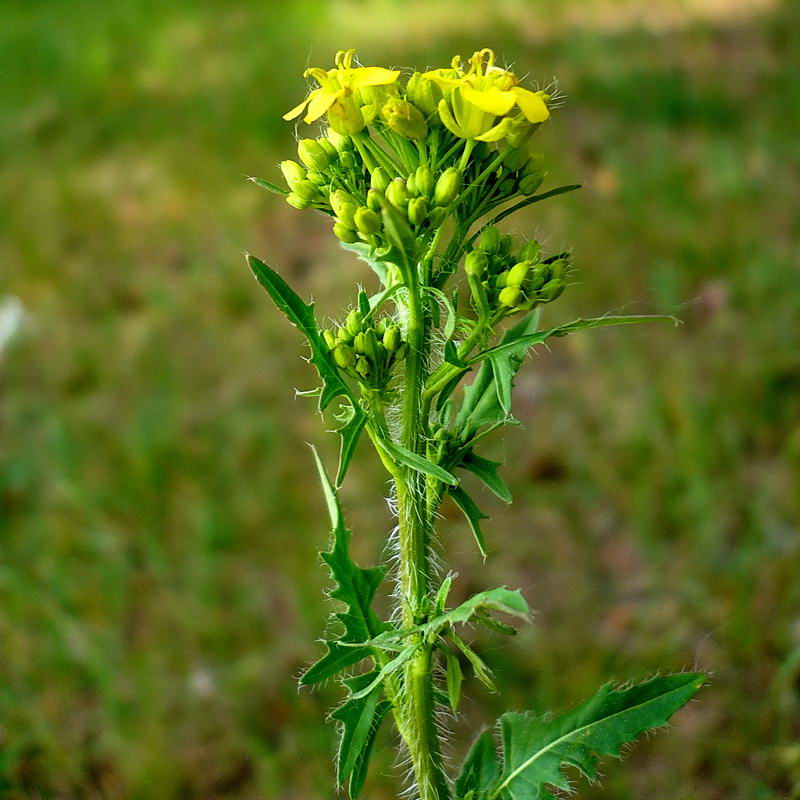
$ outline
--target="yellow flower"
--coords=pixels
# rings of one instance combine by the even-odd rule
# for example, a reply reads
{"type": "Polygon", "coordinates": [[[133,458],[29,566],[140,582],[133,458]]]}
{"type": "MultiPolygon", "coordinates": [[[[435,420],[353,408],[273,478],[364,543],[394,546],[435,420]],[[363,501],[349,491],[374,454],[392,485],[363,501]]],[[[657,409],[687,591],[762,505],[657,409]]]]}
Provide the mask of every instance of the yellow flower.
{"type": "Polygon", "coordinates": [[[436,70],[425,73],[423,77],[439,85],[448,95],[440,101],[438,107],[441,120],[450,131],[461,138],[494,141],[505,138],[511,130],[545,121],[550,115],[546,102],[547,96],[541,92],[533,92],[517,85],[518,79],[513,72],[496,67],[494,52],[487,48],[473,54],[470,60],[470,70],[465,73],[461,66],[459,57],[454,58],[450,70],[436,70]],[[507,115],[516,107],[519,112],[512,117],[507,115]]]}
{"type": "Polygon", "coordinates": [[[305,111],[304,122],[310,123],[327,114],[330,125],[339,134],[351,134],[360,131],[367,124],[355,94],[357,90],[393,84],[400,75],[400,71],[377,67],[352,67],[355,50],[338,51],[335,60],[336,68],[330,70],[314,67],[305,71],[304,76],[313,78],[319,83],[319,87],[312,90],[302,102],[283,116],[285,120],[294,119],[305,111]]]}

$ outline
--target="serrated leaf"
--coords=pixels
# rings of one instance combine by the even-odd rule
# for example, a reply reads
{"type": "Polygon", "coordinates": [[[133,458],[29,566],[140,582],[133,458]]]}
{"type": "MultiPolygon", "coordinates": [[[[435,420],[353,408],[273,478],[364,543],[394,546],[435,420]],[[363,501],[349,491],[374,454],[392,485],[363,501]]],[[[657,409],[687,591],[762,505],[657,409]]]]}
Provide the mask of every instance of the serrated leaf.
{"type": "Polygon", "coordinates": [[[493,631],[506,635],[513,636],[517,636],[517,629],[487,614],[476,614],[475,621],[481,624],[485,627],[493,631]]]}
{"type": "Polygon", "coordinates": [[[519,590],[510,590],[505,587],[499,587],[476,594],[455,608],[435,617],[420,627],[424,636],[431,642],[442,630],[451,628],[456,625],[468,623],[478,613],[490,611],[525,617],[529,612],[528,605],[519,590]]]}
{"type": "Polygon", "coordinates": [[[370,607],[376,590],[386,574],[383,567],[360,568],[349,557],[350,530],[345,525],[341,507],[335,490],[327,476],[316,449],[312,449],[323,487],[333,531],[333,540],[331,550],[321,553],[322,558],[330,568],[331,576],[337,584],[329,596],[342,602],[347,610],[334,614],[343,623],[343,630],[336,640],[326,642],[329,652],[305,672],[300,681],[302,685],[312,684],[330,677],[346,667],[372,654],[370,647],[350,647],[343,643],[360,644],[381,634],[388,626],[380,621],[370,607]]]}
{"type": "Polygon", "coordinates": [[[450,487],[449,492],[454,502],[463,513],[467,520],[480,553],[483,558],[487,559],[487,552],[485,542],[480,524],[481,520],[490,518],[481,511],[469,495],[460,487],[450,487]]]}
{"type": "Polygon", "coordinates": [[[289,194],[288,190],[277,185],[265,179],[252,176],[248,176],[248,180],[261,187],[281,197],[285,197],[289,194]]]}
{"type": "Polygon", "coordinates": [[[336,487],[341,486],[355,451],[362,432],[367,422],[367,416],[359,405],[351,406],[349,419],[336,431],[341,438],[339,462],[336,479],[336,487]]]}
{"type": "Polygon", "coordinates": [[[375,739],[381,724],[391,708],[391,703],[382,700],[377,706],[368,738],[357,759],[350,777],[349,790],[350,797],[354,800],[360,795],[367,775],[368,766],[375,739]]]}
{"type": "Polygon", "coordinates": [[[461,687],[463,680],[463,674],[459,660],[455,654],[448,651],[446,654],[446,678],[447,692],[449,705],[452,711],[457,712],[461,694],[461,687]]]}
{"type": "Polygon", "coordinates": [[[459,480],[445,469],[423,457],[412,452],[403,446],[389,439],[380,438],[375,440],[396,463],[408,467],[422,473],[429,475],[446,484],[455,486],[459,480]]]}
{"type": "Polygon", "coordinates": [[[452,574],[445,576],[437,592],[434,605],[434,613],[437,615],[445,612],[446,603],[454,578],[452,574]]]}
{"type": "Polygon", "coordinates": [[[590,700],[570,711],[552,718],[543,717],[532,713],[509,712],[500,717],[503,745],[503,772],[487,796],[491,800],[537,800],[548,796],[545,786],[568,790],[569,784],[562,771],[562,765],[571,765],[590,780],[596,779],[597,757],[603,755],[620,756],[622,746],[635,740],[645,731],[666,725],[670,717],[693,697],[706,680],[704,675],[696,673],[661,676],[625,689],[613,689],[609,683],[600,689],[590,700]]]}
{"type": "Polygon", "coordinates": [[[341,395],[347,396],[355,407],[356,403],[340,376],[319,333],[314,313],[314,303],[307,304],[297,295],[280,275],[255,256],[247,255],[247,261],[257,280],[267,291],[275,304],[291,323],[303,333],[311,349],[311,361],[315,366],[323,382],[319,400],[320,411],[324,411],[333,399],[341,395]]]}
{"type": "Polygon", "coordinates": [[[337,779],[340,784],[344,784],[350,776],[368,740],[381,694],[379,686],[365,695],[354,699],[353,695],[371,684],[378,670],[370,672],[345,680],[345,684],[349,690],[351,695],[344,704],[331,713],[331,718],[342,724],[337,763],[337,779]]]}
{"type": "Polygon", "coordinates": [[[490,731],[486,731],[475,740],[464,761],[458,778],[455,783],[456,797],[461,798],[466,796],[468,792],[473,792],[473,800],[483,800],[486,792],[496,780],[500,773],[500,766],[493,737],[490,731]]]}
{"type": "Polygon", "coordinates": [[[507,503],[511,503],[513,498],[509,489],[497,471],[501,464],[479,456],[470,448],[457,466],[469,471],[477,477],[500,499],[507,503]]]}

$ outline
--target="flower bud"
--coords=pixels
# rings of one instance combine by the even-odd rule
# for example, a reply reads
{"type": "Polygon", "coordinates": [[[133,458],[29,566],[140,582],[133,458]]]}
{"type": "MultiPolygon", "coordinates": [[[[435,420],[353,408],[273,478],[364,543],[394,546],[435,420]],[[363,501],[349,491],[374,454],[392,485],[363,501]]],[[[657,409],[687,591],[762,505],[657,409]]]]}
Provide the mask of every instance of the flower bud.
{"type": "Polygon", "coordinates": [[[544,286],[552,277],[552,273],[550,265],[544,264],[538,264],[532,271],[532,276],[530,282],[531,287],[533,290],[537,290],[544,286]]]}
{"type": "Polygon", "coordinates": [[[345,327],[350,334],[354,336],[361,331],[362,315],[358,309],[352,309],[347,316],[345,323],[345,327]]]}
{"type": "Polygon", "coordinates": [[[390,179],[386,171],[382,167],[377,167],[371,174],[371,180],[370,184],[372,189],[374,189],[385,192],[390,184],[390,179]]]}
{"type": "Polygon", "coordinates": [[[493,226],[488,226],[483,230],[479,239],[478,246],[479,249],[487,253],[494,253],[498,251],[500,240],[500,235],[498,229],[493,226]]]}
{"type": "Polygon", "coordinates": [[[515,172],[521,170],[527,163],[529,156],[525,148],[510,148],[503,158],[503,163],[510,171],[515,172]]]}
{"type": "Polygon", "coordinates": [[[333,232],[335,236],[343,242],[350,244],[358,242],[359,238],[357,232],[341,222],[336,222],[333,226],[333,232]]]}
{"type": "Polygon", "coordinates": [[[330,166],[330,156],[323,146],[315,139],[306,138],[299,141],[297,149],[300,159],[309,169],[321,172],[323,172],[330,166]]]}
{"type": "Polygon", "coordinates": [[[526,195],[533,195],[541,185],[543,181],[543,174],[529,174],[531,175],[526,175],[519,181],[519,191],[526,195]]]}
{"type": "Polygon", "coordinates": [[[427,135],[427,124],[420,110],[410,102],[396,98],[390,98],[381,109],[381,114],[390,130],[406,139],[421,140],[427,135]]]}
{"type": "Polygon", "coordinates": [[[465,257],[465,271],[468,276],[480,278],[485,274],[489,261],[488,256],[480,250],[473,250],[465,257]]]}
{"type": "Polygon", "coordinates": [[[339,154],[344,150],[352,146],[352,141],[348,136],[341,134],[331,128],[327,132],[327,140],[339,154]]]}
{"type": "Polygon", "coordinates": [[[342,190],[337,190],[329,195],[330,206],[341,222],[347,227],[352,229],[355,227],[354,218],[355,213],[358,207],[351,196],[346,192],[342,190]]]}
{"type": "Polygon", "coordinates": [[[356,166],[357,162],[354,153],[347,150],[340,153],[340,163],[342,167],[347,170],[353,170],[356,166]]]}
{"type": "Polygon", "coordinates": [[[505,270],[497,275],[495,282],[495,286],[497,289],[501,289],[507,286],[508,282],[509,271],[505,270]]]}
{"type": "Polygon", "coordinates": [[[440,88],[432,81],[423,77],[420,73],[416,72],[409,78],[406,89],[407,95],[411,101],[427,115],[432,114],[437,108],[439,101],[443,96],[440,88]]]}
{"type": "Polygon", "coordinates": [[[377,233],[381,227],[381,221],[379,216],[373,209],[363,206],[355,212],[354,218],[355,224],[358,231],[366,235],[377,233]]]}
{"type": "Polygon", "coordinates": [[[432,171],[429,166],[423,164],[419,166],[414,174],[414,181],[417,194],[430,198],[433,194],[435,183],[432,171]]]}
{"type": "Polygon", "coordinates": [[[512,119],[506,134],[505,138],[508,145],[513,148],[521,148],[530,137],[534,130],[534,125],[523,119],[512,119]]]}
{"type": "Polygon", "coordinates": [[[333,351],[333,357],[336,364],[343,369],[347,369],[353,366],[356,362],[356,358],[351,348],[344,344],[338,344],[333,351]]]}
{"type": "Polygon", "coordinates": [[[285,198],[287,203],[293,207],[300,210],[307,208],[311,205],[298,195],[291,191],[285,198]]]}
{"type": "Polygon", "coordinates": [[[396,178],[390,183],[386,192],[386,196],[389,202],[397,209],[403,209],[407,207],[409,200],[409,195],[404,181],[400,178],[396,178]]]}
{"type": "Polygon", "coordinates": [[[509,270],[507,278],[507,285],[512,286],[521,287],[528,275],[531,264],[527,261],[523,261],[516,264],[509,270]]]}
{"type": "Polygon", "coordinates": [[[364,339],[363,344],[364,350],[364,354],[370,358],[373,362],[377,362],[380,358],[380,354],[377,337],[374,328],[369,328],[363,335],[364,339]]]}
{"type": "Polygon", "coordinates": [[[379,212],[382,207],[382,201],[385,196],[381,190],[375,189],[369,189],[367,193],[367,206],[374,211],[379,212]]]}
{"type": "Polygon", "coordinates": [[[435,204],[442,207],[450,206],[455,200],[461,187],[461,171],[454,167],[450,167],[442,173],[435,186],[434,199],[435,204]]]}
{"type": "Polygon", "coordinates": [[[330,350],[332,350],[336,347],[337,343],[334,333],[330,330],[327,329],[322,332],[323,339],[330,350]]]}
{"type": "Polygon", "coordinates": [[[439,207],[437,208],[433,208],[428,215],[429,222],[432,228],[437,228],[442,224],[447,215],[446,209],[439,207]]]}
{"type": "Polygon", "coordinates": [[[368,354],[366,343],[366,333],[360,330],[354,337],[352,346],[355,353],[360,355],[364,355],[368,354]]]}
{"type": "Polygon", "coordinates": [[[525,243],[521,249],[518,256],[520,260],[535,262],[539,260],[541,252],[540,244],[534,240],[530,240],[525,243]]]}
{"type": "Polygon", "coordinates": [[[418,194],[416,186],[416,179],[415,174],[413,171],[406,180],[406,186],[407,190],[412,197],[418,194]]]}
{"type": "Polygon", "coordinates": [[[501,304],[509,308],[515,308],[523,298],[522,290],[517,286],[507,286],[499,292],[498,300],[501,304]]]}
{"type": "Polygon", "coordinates": [[[498,253],[502,255],[510,255],[513,245],[513,238],[507,234],[500,237],[498,245],[498,253]]]}
{"type": "Polygon", "coordinates": [[[394,353],[398,348],[401,342],[401,338],[399,328],[395,325],[390,325],[384,332],[382,340],[383,345],[389,353],[394,353]]]}
{"type": "Polygon", "coordinates": [[[370,365],[367,359],[362,356],[358,356],[356,360],[355,366],[355,370],[358,374],[360,376],[365,379],[369,376],[370,370],[370,365]]]}
{"type": "Polygon", "coordinates": [[[408,206],[408,213],[409,221],[414,225],[420,225],[427,219],[427,200],[423,197],[415,197],[410,200],[408,206]]]}
{"type": "Polygon", "coordinates": [[[347,344],[351,344],[353,340],[353,335],[348,331],[346,327],[340,327],[337,332],[337,342],[347,344]]]}
{"type": "Polygon", "coordinates": [[[541,288],[537,294],[541,298],[543,302],[551,302],[559,297],[565,287],[563,280],[556,279],[552,279],[541,288]]]}
{"type": "Polygon", "coordinates": [[[338,158],[338,153],[337,149],[330,138],[320,138],[316,140],[320,146],[327,154],[331,163],[334,163],[338,158]]]}
{"type": "Polygon", "coordinates": [[[566,274],[567,262],[563,259],[559,259],[549,264],[551,272],[552,278],[553,279],[563,280],[566,274]]]}
{"type": "Polygon", "coordinates": [[[287,183],[290,189],[294,189],[295,184],[300,181],[306,179],[307,175],[306,171],[298,162],[291,160],[285,160],[280,163],[280,168],[287,183]]]}
{"type": "Polygon", "coordinates": [[[307,175],[307,179],[316,186],[321,187],[328,183],[328,179],[323,173],[316,171],[310,170],[307,175]]]}
{"type": "Polygon", "coordinates": [[[298,196],[308,207],[319,195],[318,187],[306,179],[297,182],[293,188],[292,194],[298,196]]]}

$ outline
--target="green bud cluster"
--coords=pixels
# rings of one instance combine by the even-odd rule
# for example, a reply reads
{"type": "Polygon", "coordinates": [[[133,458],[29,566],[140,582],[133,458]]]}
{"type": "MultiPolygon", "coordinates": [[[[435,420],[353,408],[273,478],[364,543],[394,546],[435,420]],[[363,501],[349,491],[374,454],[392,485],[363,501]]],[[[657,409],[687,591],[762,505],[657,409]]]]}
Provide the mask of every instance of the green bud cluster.
{"type": "Polygon", "coordinates": [[[482,232],[476,248],[468,254],[465,260],[465,267],[472,291],[474,305],[479,306],[481,302],[480,297],[485,297],[489,308],[503,316],[517,312],[530,310],[538,305],[551,302],[561,295],[565,287],[569,262],[564,258],[542,262],[540,245],[534,240],[526,242],[518,251],[514,252],[512,237],[501,236],[495,227],[489,226],[482,232]],[[474,284],[480,280],[480,287],[476,289],[474,284]]]}
{"type": "Polygon", "coordinates": [[[359,309],[353,309],[348,315],[343,325],[322,331],[322,336],[338,367],[365,388],[373,390],[384,390],[395,364],[404,357],[407,348],[397,324],[389,317],[383,317],[375,323],[371,318],[365,319],[359,309]]]}

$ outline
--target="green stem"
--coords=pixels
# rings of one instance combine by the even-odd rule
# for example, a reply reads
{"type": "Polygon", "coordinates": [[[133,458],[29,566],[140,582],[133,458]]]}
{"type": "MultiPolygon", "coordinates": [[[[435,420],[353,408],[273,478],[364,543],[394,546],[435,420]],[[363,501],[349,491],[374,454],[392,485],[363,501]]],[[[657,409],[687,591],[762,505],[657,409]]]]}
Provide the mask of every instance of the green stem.
{"type": "MultiPolygon", "coordinates": [[[[431,542],[431,517],[428,513],[425,480],[421,473],[404,467],[395,478],[398,506],[399,574],[401,601],[402,627],[411,627],[424,621],[430,612],[431,542]]],[[[420,800],[450,800],[449,784],[444,771],[435,720],[435,706],[433,694],[433,653],[430,645],[420,641],[417,653],[408,664],[405,673],[405,741],[411,759],[420,800]]],[[[426,378],[425,356],[427,343],[427,322],[419,284],[418,267],[414,260],[406,271],[408,324],[407,331],[408,349],[402,393],[401,444],[412,452],[424,455],[428,421],[421,416],[421,394],[426,378]]]]}

